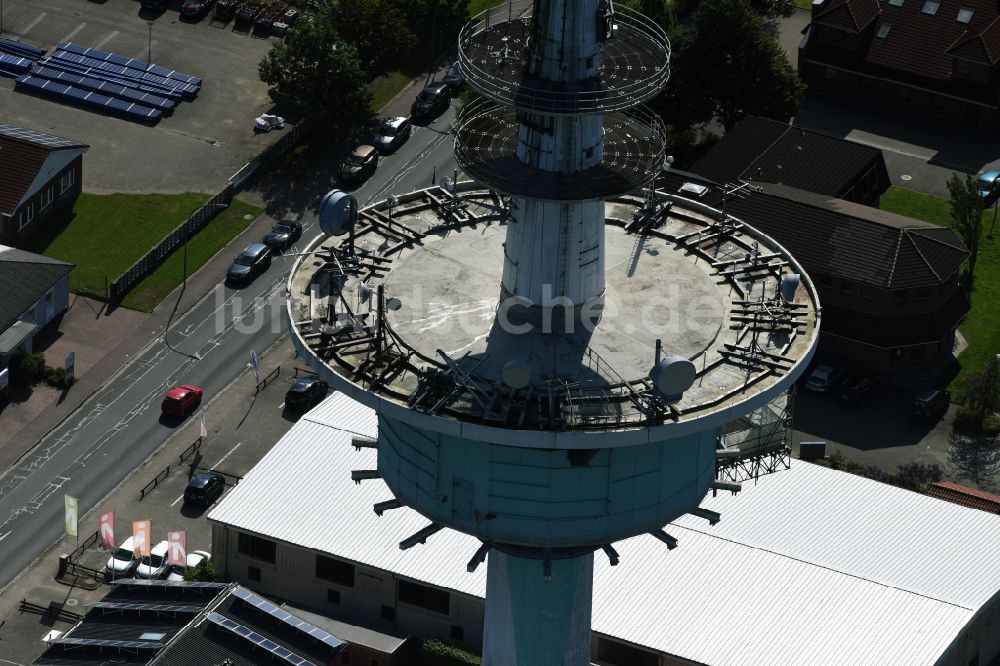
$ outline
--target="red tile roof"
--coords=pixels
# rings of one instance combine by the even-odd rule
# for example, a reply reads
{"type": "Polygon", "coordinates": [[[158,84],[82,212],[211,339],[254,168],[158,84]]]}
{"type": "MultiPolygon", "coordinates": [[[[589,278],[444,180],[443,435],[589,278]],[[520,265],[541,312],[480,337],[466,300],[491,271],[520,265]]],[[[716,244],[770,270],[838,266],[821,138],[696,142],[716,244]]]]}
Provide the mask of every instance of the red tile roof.
{"type": "Polygon", "coordinates": [[[12,214],[28,190],[49,154],[58,150],[71,149],[87,149],[85,144],[43,133],[11,125],[0,123],[0,213],[12,214]]]}
{"type": "Polygon", "coordinates": [[[978,509],[1000,515],[1000,497],[977,489],[964,486],[950,482],[938,482],[930,485],[927,494],[934,497],[972,508],[978,509]]]}
{"type": "Polygon", "coordinates": [[[987,64],[992,66],[1000,60],[1000,16],[988,22],[979,30],[966,30],[947,50],[947,54],[987,64]]]}
{"type": "Polygon", "coordinates": [[[828,0],[813,11],[813,21],[834,27],[845,29],[854,32],[862,32],[879,13],[879,4],[877,0],[828,0]]]}

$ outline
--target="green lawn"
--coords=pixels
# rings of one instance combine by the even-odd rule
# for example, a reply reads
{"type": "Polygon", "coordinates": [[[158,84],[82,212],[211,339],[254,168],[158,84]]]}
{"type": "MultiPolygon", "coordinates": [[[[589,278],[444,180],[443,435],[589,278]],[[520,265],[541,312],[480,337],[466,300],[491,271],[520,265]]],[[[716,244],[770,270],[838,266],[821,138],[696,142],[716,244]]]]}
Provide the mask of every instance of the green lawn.
{"type": "MultiPolygon", "coordinates": [[[[189,239],[187,253],[187,271],[190,276],[263,213],[263,209],[235,198],[230,206],[221,212],[202,230],[189,239]]],[[[150,275],[134,287],[123,299],[122,305],[127,308],[149,312],[182,282],[184,269],[184,252],[182,247],[176,251],[150,275]]]]}
{"type": "MultiPolygon", "coordinates": [[[[116,278],[180,223],[200,204],[208,200],[210,195],[195,193],[172,195],[134,195],[130,194],[96,195],[84,193],[76,201],[72,213],[31,240],[28,250],[76,264],[77,268],[71,273],[70,283],[72,291],[101,298],[105,297],[105,277],[109,281],[116,278]]],[[[247,224],[241,217],[245,213],[259,214],[257,208],[239,203],[218,216],[234,216],[247,224]]],[[[188,264],[194,271],[202,262],[188,264]]]]}
{"type": "MultiPolygon", "coordinates": [[[[1000,299],[1000,232],[991,239],[985,236],[993,219],[994,210],[987,210],[984,219],[984,235],[977,263],[971,302],[972,309],[959,329],[970,345],[959,357],[957,371],[951,382],[953,392],[959,389],[962,379],[972,372],[983,371],[991,358],[1000,351],[1000,299]]],[[[949,200],[893,187],[882,196],[880,208],[944,226],[951,226],[949,200]]]]}

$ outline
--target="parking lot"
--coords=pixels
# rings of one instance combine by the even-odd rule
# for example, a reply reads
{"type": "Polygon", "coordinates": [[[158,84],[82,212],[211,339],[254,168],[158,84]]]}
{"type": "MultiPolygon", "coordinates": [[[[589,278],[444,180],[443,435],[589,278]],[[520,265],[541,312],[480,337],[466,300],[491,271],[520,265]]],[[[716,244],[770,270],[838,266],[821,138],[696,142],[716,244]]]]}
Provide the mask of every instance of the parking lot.
{"type": "Polygon", "coordinates": [[[289,129],[254,135],[253,118],[272,107],[265,85],[257,78],[257,66],[276,38],[263,38],[234,32],[231,25],[212,25],[208,17],[192,24],[179,19],[180,0],[170,0],[164,13],[141,10],[137,0],[107,0],[103,2],[76,2],[68,0],[4,0],[3,35],[51,49],[63,40],[145,61],[150,50],[154,63],[205,79],[195,100],[179,104],[174,113],[154,125],[147,125],[77,107],[56,100],[15,91],[13,79],[0,78],[0,121],[79,140],[91,146],[84,159],[83,188],[92,193],[128,192],[145,193],[214,192],[235,172],[264,147],[280,138],[289,129]]]}
{"type": "MultiPolygon", "coordinates": [[[[209,509],[185,506],[182,497],[187,480],[188,464],[194,461],[199,468],[215,469],[230,476],[230,486],[249,471],[291,427],[299,415],[283,409],[284,395],[294,379],[296,367],[303,368],[287,336],[261,357],[261,378],[280,366],[279,374],[256,395],[253,371],[244,371],[227,390],[218,396],[205,395],[207,435],[198,457],[179,462],[179,457],[199,436],[199,418],[194,414],[178,425],[171,439],[145,464],[136,470],[112,493],[80,519],[80,541],[90,537],[97,528],[98,515],[114,509],[116,542],[120,543],[131,534],[131,522],[137,520],[152,520],[153,542],[164,540],[167,530],[187,530],[187,551],[212,550],[210,525],[205,517],[209,509]],[[142,500],[139,493],[169,465],[170,470],[159,484],[147,490],[142,500]]],[[[55,581],[59,555],[74,550],[76,538],[64,537],[0,596],[0,664],[29,664],[40,655],[43,647],[41,639],[51,629],[66,631],[71,624],[18,611],[19,602],[24,599],[43,606],[56,603],[73,612],[84,613],[85,605],[101,598],[108,590],[106,585],[90,591],[82,584],[73,586],[55,581]]],[[[86,566],[100,569],[107,561],[109,553],[91,547],[79,561],[86,566]]]]}

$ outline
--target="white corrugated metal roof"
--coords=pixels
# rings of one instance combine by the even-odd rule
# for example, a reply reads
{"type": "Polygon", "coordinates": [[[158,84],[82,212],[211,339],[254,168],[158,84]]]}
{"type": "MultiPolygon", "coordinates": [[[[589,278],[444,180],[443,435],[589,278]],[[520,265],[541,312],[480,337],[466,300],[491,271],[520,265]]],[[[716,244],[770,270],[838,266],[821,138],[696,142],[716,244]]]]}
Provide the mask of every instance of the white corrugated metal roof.
{"type": "MultiPolygon", "coordinates": [[[[593,630],[705,664],[896,664],[908,666],[934,663],[973,615],[1000,587],[1000,517],[795,460],[792,469],[769,476],[734,497],[727,492],[702,504],[723,514],[723,521],[711,528],[704,520],[686,516],[666,528],[681,544],[671,552],[659,541],[646,535],[615,544],[622,562],[615,568],[598,552],[595,565],[593,630]]],[[[380,480],[351,484],[350,470],[376,468],[376,451],[350,447],[351,433],[336,429],[350,425],[353,433],[376,436],[374,412],[337,393],[304,417],[209,515],[211,520],[479,597],[485,595],[485,565],[468,575],[464,567],[480,544],[475,538],[447,529],[408,551],[400,551],[397,543],[429,522],[408,507],[376,516],[371,505],[392,495],[380,480]]]]}

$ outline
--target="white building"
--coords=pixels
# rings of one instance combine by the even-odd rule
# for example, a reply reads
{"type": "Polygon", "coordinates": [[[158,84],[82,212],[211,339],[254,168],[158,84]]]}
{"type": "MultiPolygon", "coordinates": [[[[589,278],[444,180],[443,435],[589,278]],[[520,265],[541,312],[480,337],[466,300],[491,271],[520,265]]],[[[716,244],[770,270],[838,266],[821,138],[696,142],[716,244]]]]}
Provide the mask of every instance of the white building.
{"type": "MultiPolygon", "coordinates": [[[[1000,517],[797,460],[791,468],[746,485],[738,498],[724,493],[701,504],[723,515],[716,526],[687,515],[665,528],[680,544],[673,550],[646,534],[615,544],[621,563],[613,568],[600,552],[595,560],[593,610],[593,661],[622,666],[690,664],[731,665],[897,665],[945,664],[985,666],[1000,658],[1000,517]]],[[[224,576],[286,601],[349,621],[400,633],[449,639],[476,650],[481,646],[486,566],[467,574],[466,565],[480,545],[477,539],[446,529],[406,552],[397,544],[427,524],[427,519],[405,507],[377,516],[371,506],[393,496],[380,480],[351,483],[350,470],[375,468],[375,450],[351,448],[352,435],[376,436],[377,420],[373,411],[336,393],[298,422],[211,513],[214,558],[224,576]]]]}

